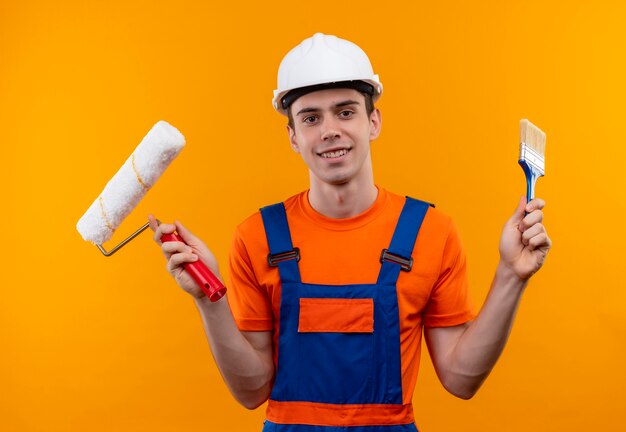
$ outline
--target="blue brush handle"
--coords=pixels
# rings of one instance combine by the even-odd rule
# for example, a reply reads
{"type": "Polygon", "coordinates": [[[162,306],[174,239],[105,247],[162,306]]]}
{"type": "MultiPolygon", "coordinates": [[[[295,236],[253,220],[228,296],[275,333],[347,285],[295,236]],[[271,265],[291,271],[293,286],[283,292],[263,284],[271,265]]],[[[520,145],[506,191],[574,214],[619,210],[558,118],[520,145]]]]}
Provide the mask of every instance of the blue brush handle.
{"type": "Polygon", "coordinates": [[[535,186],[537,179],[544,175],[540,171],[530,164],[525,160],[519,160],[518,163],[522,168],[524,172],[526,177],[527,189],[527,202],[531,201],[535,195],[535,186]]]}

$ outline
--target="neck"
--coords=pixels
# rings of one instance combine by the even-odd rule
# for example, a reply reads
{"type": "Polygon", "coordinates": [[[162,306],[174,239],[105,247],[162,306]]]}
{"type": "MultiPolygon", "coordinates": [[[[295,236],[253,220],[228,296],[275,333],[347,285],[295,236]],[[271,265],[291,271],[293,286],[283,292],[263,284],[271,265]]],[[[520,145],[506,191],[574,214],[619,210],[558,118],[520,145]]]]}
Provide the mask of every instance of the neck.
{"type": "Polygon", "coordinates": [[[312,181],[308,197],[310,204],[314,210],[323,215],[332,218],[347,218],[355,216],[364,212],[373,205],[378,195],[378,190],[374,184],[373,179],[369,181],[361,184],[354,182],[336,185],[312,181]]]}

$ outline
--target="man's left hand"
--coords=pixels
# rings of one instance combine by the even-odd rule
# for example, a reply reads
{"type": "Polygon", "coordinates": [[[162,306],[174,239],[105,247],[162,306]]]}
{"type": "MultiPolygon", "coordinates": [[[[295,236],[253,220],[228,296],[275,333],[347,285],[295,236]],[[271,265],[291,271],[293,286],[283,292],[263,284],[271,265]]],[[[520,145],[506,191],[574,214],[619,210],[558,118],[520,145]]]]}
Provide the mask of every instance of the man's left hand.
{"type": "Polygon", "coordinates": [[[512,217],[505,223],[502,233],[499,247],[501,263],[511,270],[520,280],[527,280],[541,268],[552,243],[543,224],[543,210],[545,203],[542,199],[536,198],[527,203],[526,198],[522,197],[512,217]]]}

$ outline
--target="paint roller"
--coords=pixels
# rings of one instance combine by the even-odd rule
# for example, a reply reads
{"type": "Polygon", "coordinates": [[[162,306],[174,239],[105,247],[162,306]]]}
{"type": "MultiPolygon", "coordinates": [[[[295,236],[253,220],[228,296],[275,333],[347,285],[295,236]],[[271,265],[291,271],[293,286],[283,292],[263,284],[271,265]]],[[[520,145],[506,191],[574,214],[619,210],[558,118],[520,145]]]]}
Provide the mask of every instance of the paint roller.
{"type": "MultiPolygon", "coordinates": [[[[150,226],[148,222],[108,252],[102,245],[111,238],[114,232],[137,205],[183,148],[185,144],[185,138],[177,129],[163,120],[155,124],[112,179],[107,183],[104,189],[77,223],[77,229],[85,241],[93,242],[105,256],[110,256],[150,226]]],[[[213,303],[225,295],[226,289],[219,279],[200,261],[184,264],[185,269],[213,303]]],[[[161,242],[174,241],[184,242],[176,232],[161,236],[161,242]]]]}

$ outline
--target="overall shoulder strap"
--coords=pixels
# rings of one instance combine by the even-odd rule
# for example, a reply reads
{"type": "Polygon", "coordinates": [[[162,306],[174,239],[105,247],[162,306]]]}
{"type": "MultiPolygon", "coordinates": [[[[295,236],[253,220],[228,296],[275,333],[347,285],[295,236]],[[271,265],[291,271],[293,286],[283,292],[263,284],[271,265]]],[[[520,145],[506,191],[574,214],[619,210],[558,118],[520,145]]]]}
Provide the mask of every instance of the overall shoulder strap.
{"type": "Polygon", "coordinates": [[[281,280],[281,282],[301,282],[298,264],[300,258],[299,249],[293,247],[291,236],[283,202],[261,208],[260,210],[264,226],[270,252],[268,256],[268,265],[274,267],[278,267],[281,280]]]}
{"type": "Polygon", "coordinates": [[[401,270],[406,271],[410,271],[413,265],[413,260],[412,255],[415,242],[425,216],[431,204],[408,197],[406,197],[405,203],[397,223],[389,248],[382,251],[380,260],[382,264],[378,279],[378,284],[395,285],[401,270]]]}

